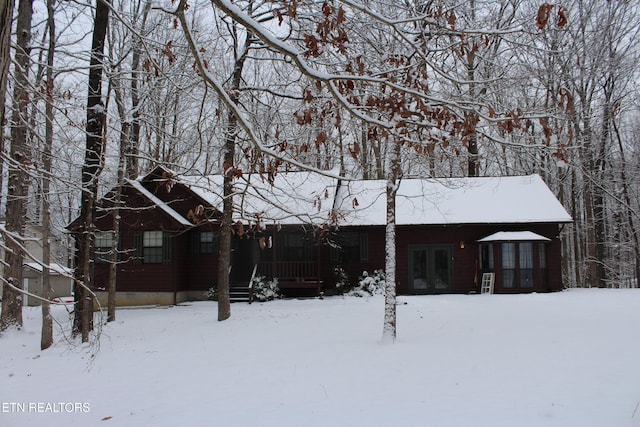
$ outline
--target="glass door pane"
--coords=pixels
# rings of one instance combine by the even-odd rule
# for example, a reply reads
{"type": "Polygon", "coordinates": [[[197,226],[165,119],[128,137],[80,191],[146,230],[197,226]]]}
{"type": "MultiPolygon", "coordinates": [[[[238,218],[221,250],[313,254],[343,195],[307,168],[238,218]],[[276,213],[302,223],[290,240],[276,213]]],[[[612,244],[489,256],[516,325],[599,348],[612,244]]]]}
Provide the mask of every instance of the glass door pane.
{"type": "Polygon", "coordinates": [[[420,293],[437,293],[450,292],[452,289],[452,249],[450,246],[434,245],[422,245],[418,246],[409,247],[409,288],[411,292],[420,293]]]}
{"type": "Polygon", "coordinates": [[[427,250],[423,248],[415,248],[410,250],[410,289],[411,289],[417,292],[425,292],[427,289],[427,250]]]}
{"type": "Polygon", "coordinates": [[[450,251],[446,248],[434,248],[431,250],[432,272],[431,279],[434,289],[439,292],[449,290],[451,283],[451,258],[450,251]]]}

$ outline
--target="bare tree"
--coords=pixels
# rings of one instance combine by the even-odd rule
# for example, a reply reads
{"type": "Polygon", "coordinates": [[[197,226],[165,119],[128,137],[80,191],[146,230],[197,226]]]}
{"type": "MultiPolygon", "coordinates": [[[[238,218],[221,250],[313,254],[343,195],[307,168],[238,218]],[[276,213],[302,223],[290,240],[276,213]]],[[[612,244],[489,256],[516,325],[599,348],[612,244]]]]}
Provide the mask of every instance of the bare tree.
{"type": "Polygon", "coordinates": [[[578,286],[597,287],[611,286],[638,274],[630,269],[619,269],[623,265],[631,266],[636,263],[633,256],[621,256],[620,247],[633,247],[633,217],[637,218],[632,200],[625,197],[625,188],[629,188],[629,177],[619,168],[611,166],[625,158],[629,147],[621,139],[630,137],[616,132],[616,127],[635,113],[630,103],[630,82],[637,78],[636,66],[638,59],[638,8],[626,2],[585,1],[575,0],[558,6],[547,5],[540,8],[538,15],[538,42],[529,43],[536,48],[530,51],[528,58],[536,58],[541,51],[544,59],[538,59],[539,68],[532,74],[545,85],[544,110],[549,116],[540,120],[539,137],[547,146],[555,144],[554,152],[539,165],[548,178],[556,177],[559,192],[568,205],[575,219],[575,224],[565,232],[565,270],[572,283],[578,286]],[[558,30],[557,21],[564,21],[564,26],[558,30]]]}
{"type": "Polygon", "coordinates": [[[43,153],[42,178],[42,235],[43,257],[42,261],[44,265],[42,283],[42,317],[41,350],[48,349],[53,343],[53,323],[48,300],[53,296],[50,282],[51,244],[52,232],[51,234],[50,191],[51,171],[54,122],[53,90],[54,86],[54,64],[56,33],[54,10],[55,0],[47,0],[47,22],[49,43],[47,53],[45,103],[45,139],[43,153]]]}
{"type": "MultiPolygon", "coordinates": [[[[0,150],[4,151],[4,137],[5,115],[5,105],[7,85],[7,78],[10,66],[10,40],[13,18],[13,13],[15,0],[0,0],[0,150]]],[[[4,162],[0,157],[0,171],[2,171],[4,162]]],[[[0,172],[0,190],[2,187],[2,175],[0,172]]]]}
{"type": "Polygon", "coordinates": [[[82,187],[80,225],[76,240],[77,249],[74,292],[76,304],[74,320],[74,333],[81,333],[83,342],[87,342],[89,338],[89,333],[93,326],[93,316],[94,296],[91,290],[93,274],[92,256],[94,247],[94,232],[99,175],[103,167],[103,157],[105,141],[105,105],[102,95],[102,78],[104,62],[104,48],[109,16],[109,0],[97,0],[92,43],[88,86],[85,159],[82,169],[82,187]]]}
{"type": "Polygon", "coordinates": [[[122,190],[125,180],[125,175],[127,167],[127,150],[133,146],[130,141],[132,129],[132,124],[128,121],[122,92],[119,81],[116,77],[112,82],[116,102],[121,125],[120,134],[116,185],[113,194],[111,213],[112,220],[111,239],[111,246],[109,256],[109,271],[107,311],[107,322],[115,321],[116,317],[116,290],[118,263],[118,243],[120,239],[120,213],[122,194],[122,190]]]}
{"type": "MultiPolygon", "coordinates": [[[[325,97],[335,111],[343,111],[369,126],[367,139],[385,141],[387,153],[398,153],[386,162],[389,187],[389,226],[387,249],[387,268],[390,272],[384,332],[384,337],[395,336],[395,291],[393,240],[394,197],[400,175],[401,153],[405,150],[426,152],[425,141],[420,135],[427,133],[431,143],[445,143],[448,137],[465,133],[465,109],[472,110],[472,105],[460,99],[443,99],[429,90],[428,77],[424,65],[431,64],[416,41],[416,29],[413,22],[424,20],[428,26],[447,26],[449,32],[456,32],[452,23],[429,19],[424,15],[412,15],[415,11],[401,3],[387,4],[370,3],[366,6],[355,2],[344,1],[335,5],[307,3],[292,5],[275,3],[262,13],[277,16],[284,27],[296,30],[295,35],[286,40],[268,29],[241,8],[224,1],[213,0],[212,4],[218,13],[222,13],[260,40],[272,53],[271,61],[283,61],[296,71],[305,82],[300,84],[303,91],[302,100],[307,103],[316,98],[325,97]],[[379,28],[378,38],[392,44],[393,56],[378,45],[373,46],[370,38],[358,38],[358,29],[369,35],[373,26],[379,28]],[[381,55],[352,55],[347,44],[352,38],[381,55]],[[384,5],[384,12],[376,10],[384,5]]],[[[202,75],[233,114],[243,132],[256,148],[264,154],[300,167],[326,173],[311,165],[302,164],[299,160],[274,149],[254,132],[251,124],[230,93],[207,68],[202,49],[193,42],[187,21],[184,17],[185,3],[180,1],[171,12],[178,16],[202,75]]],[[[315,110],[309,107],[297,114],[298,124],[313,124],[315,110]]],[[[317,144],[327,143],[327,136],[318,132],[317,144]]],[[[426,31],[422,26],[418,31],[426,31]]]]}
{"type": "MultiPolygon", "coordinates": [[[[223,212],[220,230],[220,240],[217,289],[218,293],[218,320],[222,321],[230,317],[229,273],[231,263],[231,246],[233,219],[233,197],[234,189],[233,183],[235,176],[235,165],[236,139],[238,135],[237,118],[229,109],[227,121],[227,127],[222,157],[223,161],[224,180],[223,195],[223,212]]],[[[235,46],[234,52],[235,62],[229,88],[230,98],[234,104],[238,104],[239,100],[244,64],[250,51],[250,47],[253,41],[253,36],[248,32],[241,46],[235,46]]]]}
{"type": "Polygon", "coordinates": [[[31,41],[32,0],[20,0],[18,7],[17,37],[14,95],[12,119],[8,190],[6,214],[6,231],[4,235],[7,248],[5,259],[6,263],[3,288],[2,311],[0,318],[0,329],[5,329],[11,326],[22,327],[22,272],[24,255],[22,237],[25,220],[25,205],[28,192],[26,168],[31,160],[27,141],[28,135],[28,109],[30,102],[29,76],[31,41]]]}

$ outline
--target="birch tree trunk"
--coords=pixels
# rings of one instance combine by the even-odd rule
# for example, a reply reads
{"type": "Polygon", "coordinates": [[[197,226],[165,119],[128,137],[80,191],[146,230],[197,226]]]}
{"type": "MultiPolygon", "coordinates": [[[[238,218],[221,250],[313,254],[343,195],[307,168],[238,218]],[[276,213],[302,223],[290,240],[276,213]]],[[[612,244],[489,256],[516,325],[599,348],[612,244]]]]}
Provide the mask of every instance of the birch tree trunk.
{"type": "Polygon", "coordinates": [[[397,334],[396,291],[396,195],[399,187],[401,174],[401,166],[400,159],[401,147],[400,143],[393,141],[389,150],[390,156],[388,160],[387,180],[386,189],[386,220],[385,243],[385,293],[384,316],[382,339],[382,343],[393,343],[397,334]]]}

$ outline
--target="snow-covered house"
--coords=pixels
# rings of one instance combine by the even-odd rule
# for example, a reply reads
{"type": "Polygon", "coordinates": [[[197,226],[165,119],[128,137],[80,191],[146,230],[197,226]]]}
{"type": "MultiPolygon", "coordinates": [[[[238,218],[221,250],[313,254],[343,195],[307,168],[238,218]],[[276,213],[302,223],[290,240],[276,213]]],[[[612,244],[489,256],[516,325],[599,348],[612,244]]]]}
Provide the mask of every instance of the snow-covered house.
{"type": "MultiPolygon", "coordinates": [[[[495,292],[509,293],[562,290],[560,229],[572,219],[538,175],[499,178],[405,179],[401,181],[397,199],[397,289],[400,294],[467,293],[479,291],[483,273],[493,273],[495,292]]],[[[384,268],[385,181],[347,181],[307,172],[284,172],[270,178],[265,175],[246,175],[236,181],[235,237],[230,282],[246,286],[253,274],[279,279],[281,288],[290,292],[328,292],[334,287],[336,268],[356,282],[361,272],[384,268]]],[[[178,176],[159,166],[146,176],[126,182],[122,189],[124,207],[121,211],[117,292],[117,304],[174,304],[185,300],[202,299],[204,292],[216,283],[219,220],[222,201],[222,180],[220,176],[200,177],[178,176]]],[[[96,286],[107,288],[108,266],[105,260],[113,238],[108,196],[104,198],[99,212],[95,262],[96,286]]],[[[75,222],[68,227],[73,232],[75,222]]]]}

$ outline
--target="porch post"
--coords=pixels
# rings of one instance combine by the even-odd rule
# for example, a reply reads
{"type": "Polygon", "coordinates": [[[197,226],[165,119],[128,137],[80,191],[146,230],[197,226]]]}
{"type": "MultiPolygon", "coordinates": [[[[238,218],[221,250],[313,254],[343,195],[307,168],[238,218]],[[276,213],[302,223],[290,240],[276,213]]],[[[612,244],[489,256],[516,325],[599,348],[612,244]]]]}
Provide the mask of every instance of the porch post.
{"type": "Polygon", "coordinates": [[[316,255],[315,276],[318,288],[318,292],[320,292],[320,265],[321,261],[320,250],[321,248],[320,243],[320,239],[318,236],[316,243],[316,255]]]}
{"type": "Polygon", "coordinates": [[[278,276],[276,276],[277,254],[277,237],[276,235],[277,231],[277,227],[274,223],[274,225],[272,233],[272,265],[271,278],[272,280],[278,276]]]}

